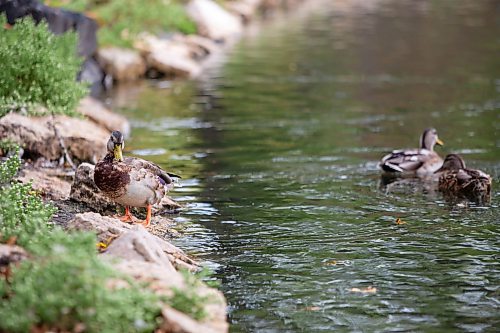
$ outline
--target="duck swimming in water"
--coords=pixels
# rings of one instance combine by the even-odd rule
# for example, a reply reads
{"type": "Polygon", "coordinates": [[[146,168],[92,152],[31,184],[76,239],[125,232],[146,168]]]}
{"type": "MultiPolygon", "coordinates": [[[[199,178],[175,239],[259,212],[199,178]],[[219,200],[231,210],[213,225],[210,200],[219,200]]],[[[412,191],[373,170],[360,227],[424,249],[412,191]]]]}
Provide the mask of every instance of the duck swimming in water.
{"type": "Polygon", "coordinates": [[[124,138],[121,132],[117,131],[113,131],[108,141],[107,146],[108,153],[104,158],[97,163],[94,172],[94,181],[97,187],[107,196],[116,203],[125,206],[125,215],[120,218],[123,222],[133,221],[133,217],[130,211],[130,207],[145,207],[147,210],[147,215],[143,225],[147,226],[151,223],[152,206],[160,202],[169,190],[173,188],[174,184],[174,178],[180,178],[179,176],[166,172],[154,163],[139,158],[131,157],[123,157],[122,152],[124,145],[124,138]]]}
{"type": "Polygon", "coordinates": [[[443,145],[443,143],[438,137],[436,129],[432,128],[428,128],[423,133],[420,139],[420,148],[416,149],[411,149],[395,150],[391,153],[383,157],[379,163],[379,168],[387,173],[402,174],[413,174],[420,176],[430,175],[440,168],[443,162],[441,158],[434,150],[434,145],[443,145]]]}
{"type": "Polygon", "coordinates": [[[492,181],[491,176],[479,170],[466,168],[465,163],[459,155],[454,154],[447,155],[441,168],[436,171],[436,173],[440,173],[438,188],[443,193],[448,196],[461,197],[469,199],[469,200],[482,203],[489,202],[491,194],[491,187],[492,181]]]}

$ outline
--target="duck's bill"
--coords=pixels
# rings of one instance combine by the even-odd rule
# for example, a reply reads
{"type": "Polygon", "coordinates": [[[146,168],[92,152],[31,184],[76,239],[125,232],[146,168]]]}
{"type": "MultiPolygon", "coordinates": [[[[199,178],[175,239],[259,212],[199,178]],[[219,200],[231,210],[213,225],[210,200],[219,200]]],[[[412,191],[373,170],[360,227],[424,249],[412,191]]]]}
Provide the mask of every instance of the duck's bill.
{"type": "Polygon", "coordinates": [[[444,144],[444,142],[438,138],[436,142],[436,144],[440,145],[441,146],[445,145],[444,144]]]}
{"type": "Polygon", "coordinates": [[[113,150],[115,159],[119,161],[123,161],[123,159],[121,145],[115,145],[113,150]]]}

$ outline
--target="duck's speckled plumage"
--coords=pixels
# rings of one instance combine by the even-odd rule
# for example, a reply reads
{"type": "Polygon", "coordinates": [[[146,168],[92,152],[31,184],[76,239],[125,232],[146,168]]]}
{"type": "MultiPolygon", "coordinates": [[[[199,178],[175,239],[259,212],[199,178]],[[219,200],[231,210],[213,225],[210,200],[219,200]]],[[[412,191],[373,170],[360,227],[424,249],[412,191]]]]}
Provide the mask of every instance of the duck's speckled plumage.
{"type": "Polygon", "coordinates": [[[437,135],[437,130],[430,128],[424,131],[420,139],[420,149],[411,149],[395,150],[389,154],[383,157],[379,163],[379,167],[384,171],[390,173],[394,173],[415,174],[420,176],[432,174],[441,167],[443,161],[439,155],[434,150],[435,144],[442,144],[437,135]]]}
{"type": "Polygon", "coordinates": [[[175,175],[167,173],[154,163],[139,158],[129,157],[123,158],[121,154],[121,150],[124,146],[123,137],[120,132],[114,131],[108,143],[108,154],[100,161],[96,165],[94,172],[94,181],[97,187],[107,196],[115,202],[126,207],[126,216],[131,215],[127,207],[147,207],[149,213],[152,206],[158,204],[170,189],[174,187],[174,180],[170,177],[179,177],[175,175]]]}
{"type": "Polygon", "coordinates": [[[449,154],[446,157],[442,167],[437,172],[441,174],[439,180],[438,189],[446,195],[450,196],[463,197],[473,201],[484,203],[489,202],[491,194],[491,185],[492,181],[489,175],[480,170],[466,168],[464,161],[458,154],[449,154]]]}

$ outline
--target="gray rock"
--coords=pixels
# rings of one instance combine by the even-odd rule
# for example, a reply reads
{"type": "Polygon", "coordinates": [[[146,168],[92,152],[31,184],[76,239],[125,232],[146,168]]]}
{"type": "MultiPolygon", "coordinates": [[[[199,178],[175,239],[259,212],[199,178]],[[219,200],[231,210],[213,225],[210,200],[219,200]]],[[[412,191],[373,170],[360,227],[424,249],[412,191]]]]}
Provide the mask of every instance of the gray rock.
{"type": "Polygon", "coordinates": [[[186,9],[189,16],[197,25],[199,34],[217,41],[224,41],[236,37],[242,33],[242,24],[239,18],[229,12],[213,1],[209,0],[191,0],[187,6],[186,9]]]}
{"type": "Polygon", "coordinates": [[[131,81],[136,80],[144,75],[146,71],[146,65],[143,59],[137,51],[115,47],[105,47],[98,50],[96,55],[98,62],[105,72],[113,77],[114,80],[119,81],[131,81]]]}
{"type": "Polygon", "coordinates": [[[201,67],[199,63],[194,60],[192,49],[185,43],[170,39],[163,39],[147,34],[142,34],[137,40],[134,46],[145,57],[148,68],[154,69],[168,76],[183,77],[188,77],[190,78],[198,76],[201,72],[201,67]]]}
{"type": "Polygon", "coordinates": [[[87,231],[96,233],[99,242],[107,243],[132,229],[132,225],[122,222],[115,218],[103,216],[97,213],[88,212],[86,213],[76,214],[74,218],[66,225],[66,230],[72,230],[87,231]]]}
{"type": "MultiPolygon", "coordinates": [[[[120,240],[120,236],[135,228],[140,227],[144,230],[142,226],[122,222],[116,218],[103,216],[97,213],[88,212],[78,214],[66,224],[66,229],[71,230],[78,230],[95,232],[99,241],[107,244],[113,241],[108,249],[112,247],[115,242],[120,240]]],[[[162,251],[168,259],[171,265],[177,268],[185,268],[191,271],[197,270],[199,266],[194,260],[190,258],[179,248],[155,235],[148,234],[149,236],[148,240],[155,244],[154,246],[162,251]]],[[[154,225],[149,227],[154,228],[154,225]]]]}
{"type": "Polygon", "coordinates": [[[104,253],[103,256],[111,256],[123,259],[127,261],[143,261],[156,264],[163,267],[163,269],[171,273],[176,271],[169,258],[158,243],[158,238],[146,231],[144,227],[140,225],[135,225],[128,231],[111,243],[111,244],[104,253]]]}
{"type": "Polygon", "coordinates": [[[229,11],[235,14],[240,16],[242,18],[243,22],[247,23],[251,21],[251,20],[255,15],[259,7],[262,3],[262,0],[241,0],[237,1],[232,1],[227,3],[226,5],[229,11]]]}
{"type": "Polygon", "coordinates": [[[16,179],[23,183],[32,182],[32,187],[46,198],[54,200],[63,200],[68,199],[70,192],[71,184],[68,179],[71,174],[62,169],[54,168],[34,168],[30,167],[22,169],[19,175],[16,179]]]}
{"type": "Polygon", "coordinates": [[[0,139],[8,139],[20,145],[24,148],[25,155],[32,158],[44,157],[49,160],[58,160],[65,155],[61,145],[62,142],[65,146],[70,157],[75,160],[95,162],[106,153],[105,145],[109,137],[109,133],[96,124],[87,120],[69,117],[60,115],[56,116],[29,117],[14,113],[10,113],[0,119],[0,139]]]}

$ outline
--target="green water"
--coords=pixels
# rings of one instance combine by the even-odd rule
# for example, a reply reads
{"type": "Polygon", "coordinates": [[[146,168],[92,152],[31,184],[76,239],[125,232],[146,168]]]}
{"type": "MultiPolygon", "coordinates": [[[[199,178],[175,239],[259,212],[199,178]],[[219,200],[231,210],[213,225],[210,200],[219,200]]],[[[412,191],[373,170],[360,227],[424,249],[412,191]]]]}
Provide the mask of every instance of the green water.
{"type": "Polygon", "coordinates": [[[495,332],[500,326],[500,223],[500,98],[499,1],[326,1],[324,6],[306,8],[262,24],[233,48],[228,57],[199,81],[172,84],[161,82],[115,93],[113,103],[133,120],[133,131],[127,152],[150,159],[185,178],[172,195],[187,207],[174,220],[187,233],[174,241],[214,269],[228,300],[231,332],[495,332]],[[391,148],[415,147],[423,128],[435,126],[446,145],[438,153],[459,152],[470,166],[486,171],[495,179],[491,205],[480,207],[469,204],[450,205],[427,184],[418,183],[382,188],[376,161],[391,148]],[[355,291],[371,286],[377,289],[373,294],[355,291]],[[407,223],[396,225],[398,217],[407,223]]]}

